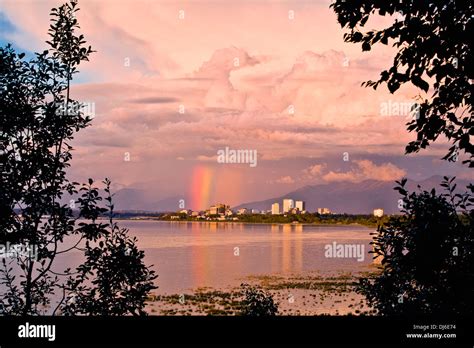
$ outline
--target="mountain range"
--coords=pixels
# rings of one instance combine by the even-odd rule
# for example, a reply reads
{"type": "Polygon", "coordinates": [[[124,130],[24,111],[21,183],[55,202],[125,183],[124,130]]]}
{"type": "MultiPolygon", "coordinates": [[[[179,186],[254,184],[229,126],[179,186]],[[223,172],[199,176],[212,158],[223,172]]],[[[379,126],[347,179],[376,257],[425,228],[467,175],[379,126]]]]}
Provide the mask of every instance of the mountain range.
{"type": "MultiPolygon", "coordinates": [[[[384,209],[385,213],[391,214],[399,212],[398,203],[400,196],[393,188],[397,185],[391,181],[366,180],[361,182],[336,182],[305,186],[284,195],[259,201],[247,202],[237,205],[233,209],[245,208],[263,210],[270,210],[272,203],[278,202],[282,207],[282,199],[289,198],[296,200],[302,200],[306,202],[306,210],[313,212],[318,208],[325,207],[336,213],[361,214],[372,213],[373,209],[378,208],[384,209]]],[[[161,199],[157,199],[145,190],[125,188],[116,192],[114,199],[116,210],[134,210],[160,212],[171,211],[176,211],[180,209],[179,204],[180,199],[187,199],[187,197],[177,196],[172,196],[161,199]]],[[[408,180],[406,186],[410,192],[416,190],[418,185],[423,189],[428,190],[434,188],[441,190],[440,184],[444,178],[440,176],[434,176],[421,181],[408,180]]],[[[456,181],[458,191],[463,191],[470,181],[460,179],[456,181]]]]}
{"type": "MultiPolygon", "coordinates": [[[[294,200],[302,200],[306,202],[306,210],[312,212],[317,210],[317,208],[328,208],[332,211],[338,213],[359,214],[372,213],[374,208],[383,208],[385,213],[391,214],[399,212],[398,201],[400,198],[398,191],[394,190],[395,182],[389,181],[366,180],[358,183],[344,182],[339,182],[305,186],[289,193],[285,195],[261,201],[245,203],[235,207],[235,209],[246,208],[264,210],[269,210],[272,203],[279,202],[281,210],[283,198],[290,198],[294,200]]],[[[433,188],[441,190],[440,184],[443,179],[441,176],[433,176],[425,180],[417,182],[412,180],[407,181],[406,188],[410,191],[417,190],[418,184],[422,189],[429,190],[433,188]]],[[[457,180],[457,191],[461,192],[469,183],[467,180],[457,180]]]]}

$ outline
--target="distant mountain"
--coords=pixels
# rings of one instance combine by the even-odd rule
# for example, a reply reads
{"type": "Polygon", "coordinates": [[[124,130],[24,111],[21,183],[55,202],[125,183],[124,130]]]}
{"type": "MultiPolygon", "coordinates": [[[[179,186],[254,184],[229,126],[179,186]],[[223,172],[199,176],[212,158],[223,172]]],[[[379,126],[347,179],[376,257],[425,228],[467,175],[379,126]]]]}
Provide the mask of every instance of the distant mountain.
{"type": "MultiPolygon", "coordinates": [[[[271,204],[276,202],[280,203],[281,210],[283,198],[290,198],[294,200],[302,200],[306,202],[306,210],[313,212],[318,208],[326,207],[337,213],[359,214],[370,213],[376,208],[383,208],[386,213],[391,214],[399,212],[398,205],[398,201],[400,197],[399,193],[393,189],[397,185],[391,181],[366,180],[360,183],[340,182],[306,186],[282,196],[260,201],[244,203],[233,208],[234,209],[246,208],[250,209],[267,210],[271,210],[271,204]]],[[[419,182],[408,180],[406,187],[411,191],[416,190],[418,185],[427,190],[434,188],[440,190],[441,176],[434,176],[419,182]]],[[[465,180],[457,180],[457,186],[459,191],[464,190],[466,186],[470,183],[465,180]]]]}
{"type": "MultiPolygon", "coordinates": [[[[395,183],[390,181],[367,180],[359,183],[341,182],[306,186],[281,196],[260,201],[248,202],[232,208],[234,209],[245,208],[263,210],[271,210],[271,203],[278,202],[282,205],[283,198],[291,198],[295,200],[304,200],[306,204],[306,209],[313,212],[320,207],[325,207],[337,212],[354,214],[371,213],[376,208],[383,208],[387,214],[399,212],[398,205],[399,194],[394,189],[395,183]]],[[[115,210],[137,210],[155,212],[167,212],[179,210],[179,200],[184,199],[189,202],[188,197],[176,196],[171,196],[160,199],[158,194],[152,193],[148,190],[131,188],[124,188],[117,191],[114,197],[115,210]]],[[[418,185],[427,190],[433,188],[442,189],[439,185],[442,180],[442,176],[434,176],[419,182],[408,180],[407,184],[408,190],[414,191],[418,185]]],[[[461,192],[469,182],[466,180],[457,180],[457,187],[461,192]]]]}

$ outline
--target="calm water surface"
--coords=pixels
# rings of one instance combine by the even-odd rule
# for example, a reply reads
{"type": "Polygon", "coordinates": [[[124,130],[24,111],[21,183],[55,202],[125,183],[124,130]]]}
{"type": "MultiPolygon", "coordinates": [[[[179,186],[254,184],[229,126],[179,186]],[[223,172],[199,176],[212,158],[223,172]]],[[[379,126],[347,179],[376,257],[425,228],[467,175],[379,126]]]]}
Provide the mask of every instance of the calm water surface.
{"type": "Polygon", "coordinates": [[[345,271],[356,271],[364,269],[373,261],[369,254],[372,228],[358,226],[273,225],[259,224],[224,223],[141,221],[119,220],[119,226],[129,228],[131,234],[138,238],[139,247],[145,250],[145,260],[148,265],[152,264],[158,275],[157,284],[159,288],[156,293],[176,293],[185,292],[198,287],[225,287],[238,285],[250,275],[291,274],[295,275],[313,271],[324,273],[331,273],[345,271]],[[325,258],[325,245],[333,243],[364,244],[365,257],[361,263],[354,258],[325,258]]]}

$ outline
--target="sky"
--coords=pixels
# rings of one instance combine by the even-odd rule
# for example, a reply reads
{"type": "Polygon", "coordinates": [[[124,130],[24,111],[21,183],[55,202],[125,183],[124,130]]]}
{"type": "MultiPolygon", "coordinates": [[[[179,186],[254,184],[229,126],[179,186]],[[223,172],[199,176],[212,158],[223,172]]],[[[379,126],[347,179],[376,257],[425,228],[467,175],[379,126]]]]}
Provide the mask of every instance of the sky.
{"type": "MultiPolygon", "coordinates": [[[[416,102],[415,96],[427,97],[422,91],[410,86],[404,86],[392,96],[383,85],[377,90],[361,87],[361,82],[377,79],[381,71],[390,67],[396,50],[389,46],[374,47],[371,52],[362,52],[360,46],[344,42],[343,34],[329,1],[210,1],[80,0],[78,18],[83,35],[96,52],[82,65],[72,87],[72,97],[94,106],[95,114],[91,127],[80,132],[72,144],[75,148],[70,175],[75,180],[111,178],[115,189],[128,188],[143,189],[158,200],[171,196],[189,197],[185,207],[203,209],[213,203],[222,202],[232,205],[281,195],[304,186],[344,181],[358,183],[368,179],[391,181],[405,177],[420,180],[436,175],[454,175],[469,179],[470,172],[460,162],[450,163],[440,160],[448,148],[443,141],[416,155],[404,156],[404,146],[416,136],[406,131],[405,124],[411,117],[406,106],[416,102]],[[217,153],[224,149],[257,151],[257,166],[246,163],[219,163],[217,153]]],[[[45,49],[51,8],[60,5],[62,1],[0,0],[0,44],[12,43],[15,49],[31,54],[45,49]]],[[[394,16],[370,20],[365,27],[377,28],[394,22],[394,16]]]]}

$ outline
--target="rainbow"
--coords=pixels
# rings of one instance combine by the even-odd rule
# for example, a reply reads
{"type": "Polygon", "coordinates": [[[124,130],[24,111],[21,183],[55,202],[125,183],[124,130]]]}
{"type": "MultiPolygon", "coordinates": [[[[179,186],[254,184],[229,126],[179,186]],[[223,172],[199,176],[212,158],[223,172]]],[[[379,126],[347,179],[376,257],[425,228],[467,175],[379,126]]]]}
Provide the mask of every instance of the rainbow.
{"type": "Polygon", "coordinates": [[[212,188],[213,170],[210,168],[200,165],[193,169],[190,191],[191,195],[191,205],[192,209],[203,210],[209,207],[210,201],[211,192],[212,188]]]}

